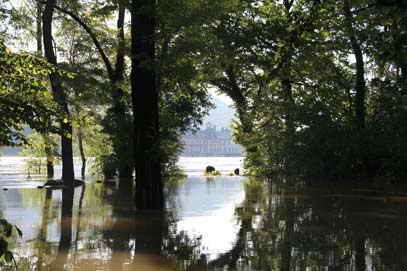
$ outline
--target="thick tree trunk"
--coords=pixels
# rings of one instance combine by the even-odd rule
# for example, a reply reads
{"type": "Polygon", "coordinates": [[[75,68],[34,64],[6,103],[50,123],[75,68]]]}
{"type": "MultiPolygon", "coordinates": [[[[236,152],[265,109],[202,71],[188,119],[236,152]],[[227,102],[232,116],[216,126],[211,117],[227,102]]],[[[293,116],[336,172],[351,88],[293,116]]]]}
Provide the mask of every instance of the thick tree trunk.
{"type": "MultiPolygon", "coordinates": [[[[72,184],[74,177],[72,142],[72,126],[69,119],[69,112],[65,94],[62,88],[58,72],[54,72],[50,74],[50,81],[55,101],[57,102],[63,112],[65,119],[61,120],[61,137],[62,159],[62,178],[65,184],[70,185],[72,184]]],[[[48,62],[52,65],[57,66],[57,61],[53,46],[52,29],[52,20],[55,4],[55,0],[48,0],[45,5],[45,8],[43,14],[43,38],[45,55],[48,62]]]]}
{"type": "Polygon", "coordinates": [[[161,164],[159,156],[160,147],[159,142],[158,95],[156,87],[155,68],[155,42],[154,38],[155,30],[155,0],[141,0],[132,2],[131,14],[132,40],[132,70],[131,79],[132,91],[133,113],[135,120],[134,124],[135,138],[135,155],[136,177],[136,202],[137,208],[144,209],[160,209],[164,208],[163,187],[161,173],[161,164]]]}
{"type": "Polygon", "coordinates": [[[62,180],[63,180],[65,184],[72,184],[74,179],[74,169],[73,158],[72,133],[72,126],[70,122],[66,123],[62,121],[61,124],[61,129],[63,133],[61,137],[62,161],[62,180]]]}
{"type": "Polygon", "coordinates": [[[355,89],[356,93],[355,102],[355,122],[359,128],[364,128],[365,124],[365,114],[366,110],[365,107],[366,85],[364,75],[365,74],[364,67],[364,63],[362,51],[361,47],[357,39],[356,34],[353,28],[353,19],[352,14],[350,8],[349,0],[344,0],[344,6],[343,6],[345,18],[345,22],[346,30],[348,34],[356,61],[356,80],[355,89]]]}

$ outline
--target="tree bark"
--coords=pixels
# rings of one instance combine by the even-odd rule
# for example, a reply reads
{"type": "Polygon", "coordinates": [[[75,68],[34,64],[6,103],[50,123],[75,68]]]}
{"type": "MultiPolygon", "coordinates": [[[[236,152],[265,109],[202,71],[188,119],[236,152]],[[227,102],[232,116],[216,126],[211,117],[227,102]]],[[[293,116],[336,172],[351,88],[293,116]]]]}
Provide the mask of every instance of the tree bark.
{"type": "Polygon", "coordinates": [[[43,5],[39,2],[37,2],[36,5],[36,36],[37,48],[37,52],[41,54],[42,50],[42,9],[43,5]]]}
{"type": "Polygon", "coordinates": [[[355,56],[356,62],[356,80],[355,89],[356,93],[355,102],[355,121],[359,129],[365,127],[365,114],[366,110],[365,107],[366,85],[364,75],[365,74],[364,67],[364,63],[362,51],[361,47],[357,39],[356,34],[353,28],[353,19],[352,14],[350,8],[349,0],[344,0],[344,4],[343,8],[345,17],[345,25],[348,36],[350,40],[353,52],[355,56]]]}
{"type": "MultiPolygon", "coordinates": [[[[400,77],[401,83],[401,88],[402,94],[407,95],[407,55],[406,57],[407,51],[405,48],[405,42],[401,34],[402,31],[407,28],[407,18],[402,18],[399,23],[395,16],[393,19],[393,39],[394,49],[396,60],[396,64],[400,70],[401,74],[400,73],[401,79],[400,77]]],[[[407,17],[407,12],[405,12],[405,17],[407,17]]]]}
{"type": "Polygon", "coordinates": [[[164,208],[163,187],[161,173],[161,163],[159,157],[159,127],[158,104],[158,95],[156,87],[155,62],[155,42],[154,38],[155,30],[155,0],[132,1],[131,12],[132,44],[132,71],[131,78],[132,92],[133,114],[135,119],[134,123],[135,139],[135,156],[136,178],[136,204],[138,209],[160,209],[164,208]]]}
{"type": "MultiPolygon", "coordinates": [[[[54,98],[57,103],[60,107],[63,113],[64,118],[60,121],[61,125],[61,137],[62,159],[62,177],[64,184],[69,185],[73,184],[74,176],[72,141],[72,126],[69,119],[69,111],[66,99],[66,96],[62,88],[58,72],[52,72],[50,75],[50,80],[54,98]]],[[[53,66],[57,67],[57,61],[53,46],[52,27],[52,19],[54,10],[55,0],[48,0],[45,5],[45,8],[43,14],[43,34],[44,50],[47,61],[53,66]]]]}
{"type": "Polygon", "coordinates": [[[81,169],[81,177],[83,181],[85,179],[86,167],[86,158],[83,146],[83,139],[84,139],[82,131],[79,128],[78,133],[78,143],[81,159],[82,164],[81,169]]]}
{"type": "Polygon", "coordinates": [[[124,80],[125,60],[124,62],[125,52],[125,38],[124,33],[125,11],[125,5],[119,1],[118,8],[117,31],[118,31],[117,38],[117,45],[115,69],[115,74],[111,81],[114,89],[114,101],[113,110],[115,114],[116,124],[119,128],[116,132],[116,137],[117,146],[113,146],[118,157],[119,163],[118,169],[119,173],[119,182],[131,183],[133,168],[133,161],[132,152],[128,142],[132,140],[131,133],[129,133],[127,128],[128,124],[126,113],[126,106],[124,100],[124,92],[121,86],[124,80]]]}
{"type": "Polygon", "coordinates": [[[47,174],[47,178],[50,179],[54,177],[54,165],[52,157],[53,157],[53,150],[52,145],[49,141],[49,135],[47,134],[43,134],[45,145],[46,162],[47,174]]]}

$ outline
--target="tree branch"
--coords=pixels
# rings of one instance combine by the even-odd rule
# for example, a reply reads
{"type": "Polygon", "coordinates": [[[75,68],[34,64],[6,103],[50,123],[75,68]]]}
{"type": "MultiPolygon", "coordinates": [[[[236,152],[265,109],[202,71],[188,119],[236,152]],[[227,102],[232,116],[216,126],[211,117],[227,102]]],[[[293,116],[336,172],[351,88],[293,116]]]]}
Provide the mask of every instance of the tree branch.
{"type": "MultiPolygon", "coordinates": [[[[63,8],[55,4],[54,8],[59,11],[69,16],[79,24],[86,32],[91,38],[101,57],[106,67],[108,74],[109,78],[113,79],[115,75],[114,72],[112,65],[100,44],[95,34],[86,23],[81,20],[78,16],[74,14],[70,11],[63,8]]],[[[46,2],[42,0],[38,0],[39,3],[45,4],[46,2]]]]}

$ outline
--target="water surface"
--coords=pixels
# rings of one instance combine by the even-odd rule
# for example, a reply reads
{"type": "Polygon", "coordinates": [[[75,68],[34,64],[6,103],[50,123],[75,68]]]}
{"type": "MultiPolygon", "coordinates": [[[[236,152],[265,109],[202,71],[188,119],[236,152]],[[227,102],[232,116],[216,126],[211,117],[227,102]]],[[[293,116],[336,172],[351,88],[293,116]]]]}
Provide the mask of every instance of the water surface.
{"type": "Polygon", "coordinates": [[[136,210],[130,189],[122,188],[116,184],[106,185],[90,182],[71,191],[37,189],[36,185],[43,182],[43,176],[39,175],[31,180],[26,179],[27,173],[18,158],[8,159],[3,157],[0,161],[0,214],[21,228],[24,234],[23,238],[15,240],[13,247],[18,263],[18,270],[285,270],[407,270],[407,197],[402,186],[382,187],[367,185],[335,185],[329,184],[314,186],[291,185],[275,181],[268,181],[239,177],[223,176],[209,179],[199,175],[208,164],[214,165],[224,173],[228,173],[241,166],[241,158],[183,158],[179,161],[189,175],[184,181],[167,186],[167,206],[165,212],[141,212],[136,210]]]}

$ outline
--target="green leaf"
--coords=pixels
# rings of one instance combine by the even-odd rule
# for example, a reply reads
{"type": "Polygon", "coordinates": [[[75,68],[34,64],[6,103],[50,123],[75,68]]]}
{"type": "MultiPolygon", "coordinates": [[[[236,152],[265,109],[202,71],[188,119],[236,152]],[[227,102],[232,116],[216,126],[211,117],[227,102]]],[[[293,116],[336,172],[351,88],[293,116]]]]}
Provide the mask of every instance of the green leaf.
{"type": "Polygon", "coordinates": [[[274,56],[274,62],[278,62],[280,59],[280,50],[276,51],[276,52],[274,56]]]}
{"type": "Polygon", "coordinates": [[[8,263],[13,261],[14,259],[13,255],[11,251],[6,251],[4,254],[5,261],[8,262],[8,263]]]}

